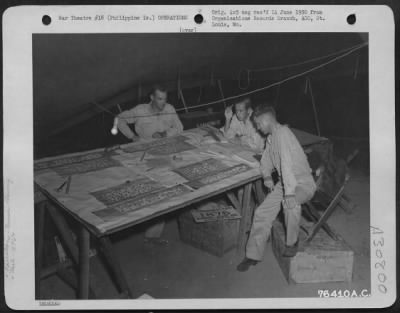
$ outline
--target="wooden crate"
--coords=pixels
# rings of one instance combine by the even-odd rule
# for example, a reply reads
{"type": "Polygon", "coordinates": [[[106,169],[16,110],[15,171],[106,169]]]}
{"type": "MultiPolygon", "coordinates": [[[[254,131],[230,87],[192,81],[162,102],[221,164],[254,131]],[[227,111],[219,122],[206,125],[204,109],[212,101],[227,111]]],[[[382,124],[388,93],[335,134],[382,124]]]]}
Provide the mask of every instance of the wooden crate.
{"type": "Polygon", "coordinates": [[[196,223],[192,215],[192,210],[186,210],[179,216],[178,220],[180,239],[184,242],[209,253],[221,257],[228,251],[234,248],[237,243],[240,219],[228,220],[219,219],[219,220],[210,222],[196,223]]]}
{"type": "MultiPolygon", "coordinates": [[[[351,281],[352,277],[354,257],[354,253],[345,241],[338,235],[339,240],[335,241],[327,235],[325,231],[321,229],[316,235],[310,243],[304,242],[306,235],[304,231],[300,231],[299,240],[299,249],[295,257],[290,258],[281,256],[285,245],[285,231],[284,227],[280,221],[276,220],[273,225],[272,232],[272,245],[274,254],[279,264],[284,275],[289,283],[306,283],[329,282],[351,281]]],[[[313,223],[307,223],[303,221],[302,226],[309,231],[313,223]]]]}

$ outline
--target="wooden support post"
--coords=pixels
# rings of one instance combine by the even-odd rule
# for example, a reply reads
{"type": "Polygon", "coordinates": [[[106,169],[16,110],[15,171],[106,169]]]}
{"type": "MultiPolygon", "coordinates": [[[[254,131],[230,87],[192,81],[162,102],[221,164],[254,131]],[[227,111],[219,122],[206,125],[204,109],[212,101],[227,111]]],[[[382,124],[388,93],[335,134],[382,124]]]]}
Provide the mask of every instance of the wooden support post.
{"type": "Polygon", "coordinates": [[[90,235],[87,229],[83,226],[81,226],[79,240],[79,299],[88,299],[89,295],[89,278],[90,264],[89,266],[90,261],[89,257],[90,241],[90,235]]]}
{"type": "Polygon", "coordinates": [[[59,277],[72,288],[76,290],[77,290],[78,284],[76,277],[75,277],[69,273],[67,268],[62,266],[60,266],[57,268],[57,272],[56,272],[59,277]]]}
{"type": "MultiPolygon", "coordinates": [[[[65,282],[74,289],[76,290],[80,289],[78,287],[78,280],[76,279],[76,275],[73,274],[68,271],[68,267],[61,264],[57,269],[57,275],[65,282]]],[[[94,293],[90,286],[89,287],[89,297],[90,299],[94,299],[96,298],[94,293]]]]}
{"type": "MultiPolygon", "coordinates": [[[[218,80],[218,85],[221,97],[221,99],[224,99],[225,98],[224,93],[222,88],[222,84],[221,80],[218,80]]],[[[225,109],[227,105],[226,104],[225,100],[223,101],[224,105],[224,107],[225,109]]]]}
{"type": "Polygon", "coordinates": [[[188,110],[185,100],[183,93],[181,88],[179,88],[179,92],[182,102],[184,106],[185,111],[187,114],[188,110]]]}
{"type": "Polygon", "coordinates": [[[242,207],[243,203],[244,189],[245,188],[241,187],[238,190],[237,195],[238,193],[238,197],[237,197],[240,204],[242,207]]]}
{"type": "Polygon", "coordinates": [[[307,77],[308,81],[308,87],[310,92],[312,104],[313,107],[314,117],[316,125],[317,133],[319,137],[320,135],[320,129],[318,116],[316,108],[315,101],[313,93],[311,84],[311,80],[308,78],[307,77]]]}
{"type": "MultiPolygon", "coordinates": [[[[62,214],[58,212],[57,208],[56,208],[50,204],[46,206],[46,208],[48,213],[55,225],[57,229],[60,234],[60,238],[62,242],[68,250],[68,254],[72,259],[75,265],[81,266],[81,259],[80,246],[79,250],[72,236],[72,234],[62,214]]],[[[95,295],[93,291],[89,285],[88,290],[91,295],[91,297],[95,298],[95,295]]],[[[50,269],[43,270],[43,275],[45,275],[52,271],[51,267],[50,269]]],[[[87,258],[89,261],[89,250],[87,253],[87,258]]],[[[79,274],[80,278],[82,272],[80,268],[79,274]]],[[[79,239],[81,243],[81,235],[79,239]]],[[[87,280],[89,284],[89,277],[87,280]]]]}
{"type": "Polygon", "coordinates": [[[69,228],[65,220],[55,207],[50,204],[50,205],[47,206],[47,211],[55,224],[60,234],[60,238],[63,242],[65,245],[75,264],[79,264],[79,253],[69,228]]]}
{"type": "Polygon", "coordinates": [[[251,202],[252,183],[249,183],[245,185],[241,212],[242,217],[240,223],[239,229],[238,244],[238,249],[239,251],[243,250],[247,240],[246,231],[246,226],[248,223],[248,219],[251,218],[252,213],[251,202]]]}
{"type": "Polygon", "coordinates": [[[35,231],[37,235],[36,251],[35,266],[35,295],[36,299],[40,299],[40,284],[42,268],[44,238],[45,220],[45,210],[46,202],[42,201],[41,203],[37,204],[35,208],[38,214],[37,219],[37,223],[35,231]]]}
{"type": "Polygon", "coordinates": [[[53,265],[47,267],[42,270],[40,277],[42,279],[44,279],[48,277],[57,273],[60,267],[67,268],[73,267],[74,265],[71,260],[67,259],[65,262],[61,263],[57,263],[53,265]]]}
{"type": "Polygon", "coordinates": [[[240,213],[241,213],[241,205],[239,201],[232,191],[228,191],[226,194],[229,200],[235,209],[240,213]]]}
{"type": "Polygon", "coordinates": [[[115,276],[120,293],[126,293],[131,299],[132,297],[132,293],[121,269],[120,263],[116,254],[113,250],[112,244],[109,238],[108,237],[104,237],[100,239],[100,241],[101,249],[115,276]]]}

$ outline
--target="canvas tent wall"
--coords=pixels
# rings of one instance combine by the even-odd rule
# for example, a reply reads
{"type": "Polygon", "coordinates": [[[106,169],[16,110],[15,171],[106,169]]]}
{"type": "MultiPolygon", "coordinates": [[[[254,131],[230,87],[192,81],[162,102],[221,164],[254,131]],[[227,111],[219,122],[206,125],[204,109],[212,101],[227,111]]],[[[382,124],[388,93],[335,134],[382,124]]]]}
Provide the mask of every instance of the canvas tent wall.
{"type": "MultiPolygon", "coordinates": [[[[298,66],[285,66],[331,54],[367,42],[366,34],[333,34],[310,33],[304,34],[282,33],[264,34],[260,33],[246,34],[241,33],[197,34],[42,34],[33,36],[34,126],[35,154],[54,154],[56,149],[44,152],[43,147],[73,145],[79,138],[83,143],[105,145],[123,139],[111,137],[109,131],[113,116],[100,110],[96,103],[116,114],[118,102],[125,109],[139,102],[147,101],[146,94],[153,83],[162,83],[168,86],[170,100],[178,109],[183,107],[177,93],[177,85],[182,86],[188,106],[221,98],[216,81],[221,80],[226,97],[250,91],[284,79],[325,61],[324,59],[298,66]],[[285,67],[266,71],[257,70],[281,65],[285,67]],[[247,71],[242,69],[253,69],[247,80],[247,71]],[[202,88],[202,99],[198,100],[202,88]]],[[[354,112],[368,116],[368,66],[368,49],[361,50],[331,65],[289,82],[252,95],[255,103],[273,102],[283,120],[296,127],[316,133],[309,93],[304,92],[307,76],[311,79],[323,135],[349,133],[364,135],[368,130],[368,125],[353,123],[348,117],[354,112]],[[336,114],[340,122],[335,124],[333,118],[336,114]],[[344,123],[348,129],[343,130],[344,123]]],[[[223,102],[213,105],[214,111],[222,110],[223,102]]]]}

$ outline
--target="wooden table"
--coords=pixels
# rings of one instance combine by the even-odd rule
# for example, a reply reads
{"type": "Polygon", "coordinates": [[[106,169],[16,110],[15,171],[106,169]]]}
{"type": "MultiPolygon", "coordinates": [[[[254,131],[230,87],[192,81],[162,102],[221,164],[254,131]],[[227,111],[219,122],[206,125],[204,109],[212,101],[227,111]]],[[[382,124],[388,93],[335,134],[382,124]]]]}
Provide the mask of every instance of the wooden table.
{"type": "Polygon", "coordinates": [[[58,265],[50,269],[42,269],[44,216],[45,212],[50,216],[60,234],[62,241],[72,260],[73,265],[78,268],[78,281],[71,280],[79,289],[79,298],[84,299],[95,296],[89,285],[89,259],[90,237],[93,236],[100,244],[101,249],[114,274],[121,294],[131,297],[132,295],[112,246],[109,236],[114,233],[219,194],[225,194],[231,203],[242,215],[239,233],[238,248],[243,249],[246,239],[246,233],[250,227],[254,202],[261,203],[264,198],[263,188],[259,168],[252,156],[255,152],[250,149],[229,143],[215,142],[204,130],[194,129],[174,137],[118,146],[107,149],[99,149],[43,159],[35,161],[35,184],[46,197],[48,201],[41,201],[37,208],[38,213],[36,259],[36,287],[38,291],[39,279],[54,272],[65,274],[65,265],[58,265]],[[73,239],[64,215],[69,215],[79,226],[78,247],[73,239]],[[192,166],[201,162],[201,166],[192,166]]]}

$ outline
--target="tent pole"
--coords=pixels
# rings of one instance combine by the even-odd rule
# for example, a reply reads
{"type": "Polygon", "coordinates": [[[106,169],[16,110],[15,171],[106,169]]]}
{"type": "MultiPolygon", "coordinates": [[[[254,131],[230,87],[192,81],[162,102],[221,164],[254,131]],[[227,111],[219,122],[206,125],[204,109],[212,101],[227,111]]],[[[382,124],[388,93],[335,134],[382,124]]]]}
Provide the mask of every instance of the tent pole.
{"type": "Polygon", "coordinates": [[[185,99],[183,95],[182,89],[180,88],[179,87],[178,91],[181,99],[184,106],[185,111],[187,114],[188,110],[187,106],[185,100],[185,99]]]}
{"type": "Polygon", "coordinates": [[[316,107],[313,93],[311,85],[311,81],[308,77],[308,87],[310,92],[311,98],[313,109],[314,115],[317,131],[318,136],[320,136],[320,129],[318,117],[316,107]]]}
{"type": "MultiPolygon", "coordinates": [[[[225,98],[224,95],[223,91],[222,86],[221,80],[218,80],[218,85],[221,97],[223,99],[225,98]]],[[[226,108],[226,103],[227,102],[223,101],[224,105],[224,108],[226,108]]]]}

